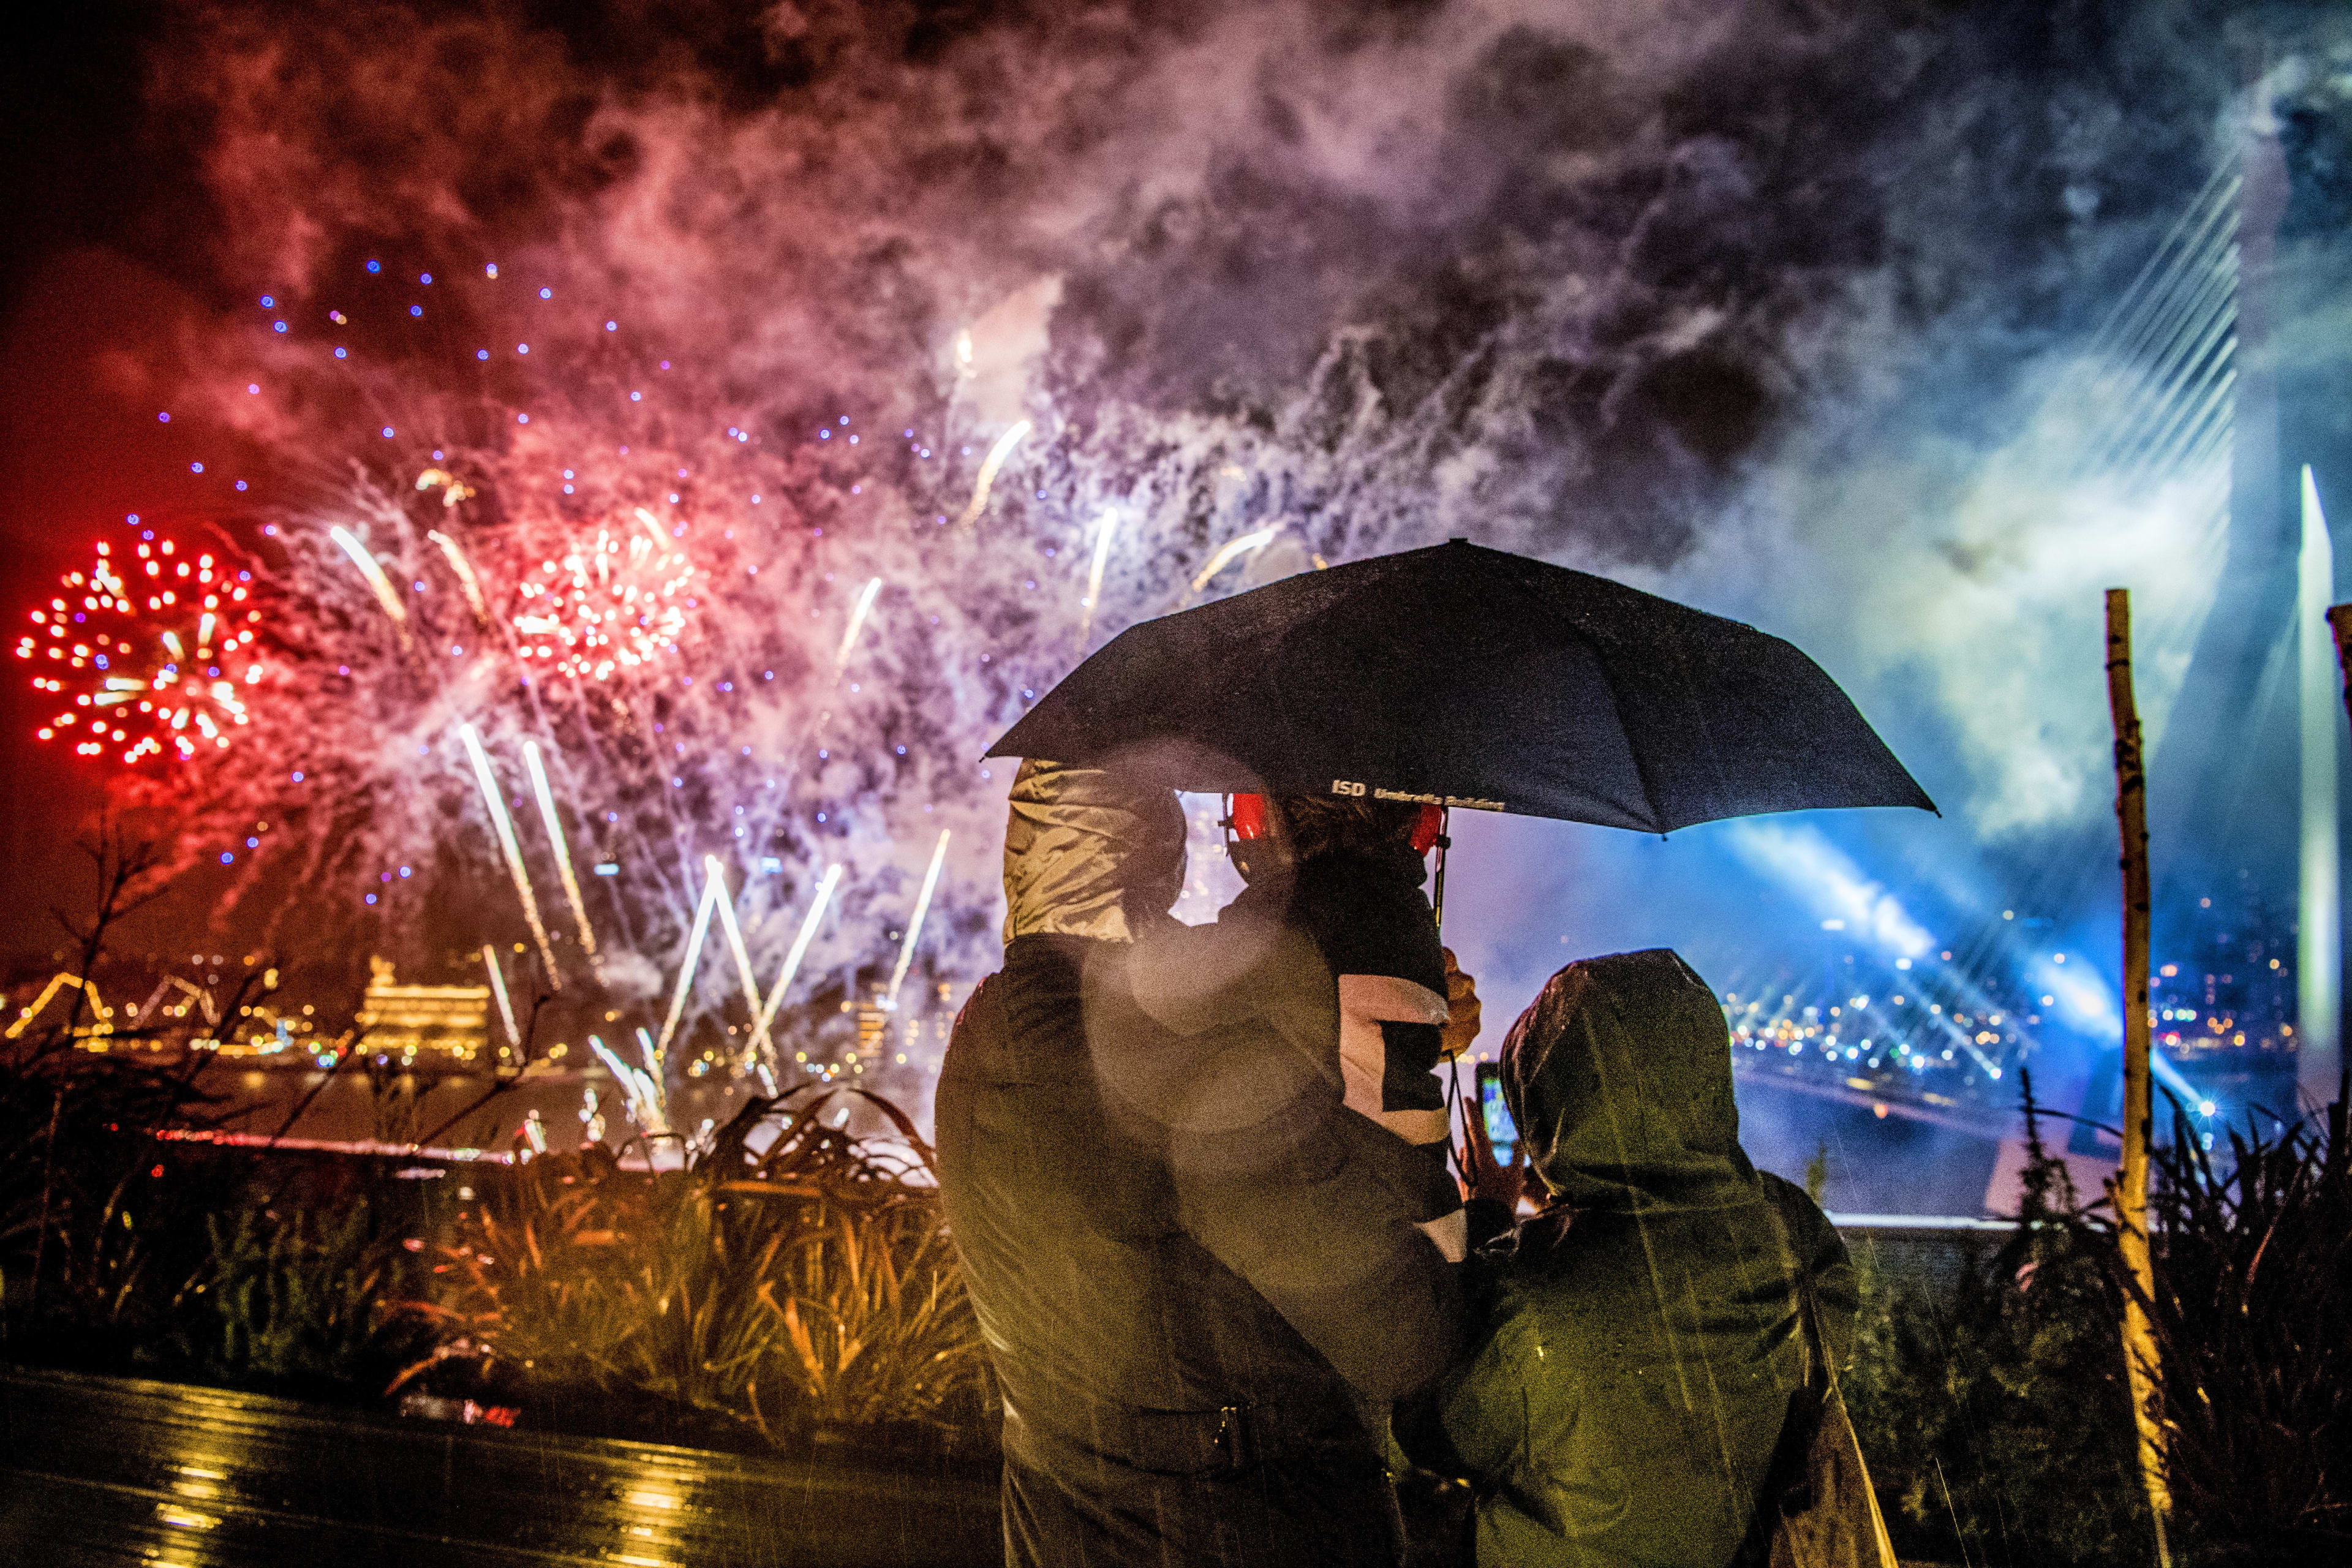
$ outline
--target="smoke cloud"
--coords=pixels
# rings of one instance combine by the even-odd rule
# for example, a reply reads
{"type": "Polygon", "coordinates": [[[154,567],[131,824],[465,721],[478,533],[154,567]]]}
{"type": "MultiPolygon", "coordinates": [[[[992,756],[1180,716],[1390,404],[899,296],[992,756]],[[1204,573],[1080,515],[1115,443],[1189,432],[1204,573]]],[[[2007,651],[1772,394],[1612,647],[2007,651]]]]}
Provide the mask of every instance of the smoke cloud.
{"type": "MultiPolygon", "coordinates": [[[[195,126],[218,226],[200,237],[221,309],[183,398],[268,447],[309,487],[289,532],[352,512],[352,485],[393,500],[371,547],[415,552],[430,508],[409,487],[434,448],[473,486],[467,545],[510,576],[594,507],[679,518],[714,586],[663,678],[772,681],[753,708],[667,688],[623,723],[588,701],[441,677],[365,718],[381,743],[338,786],[386,806],[374,838],[486,844],[442,732],[509,703],[506,747],[554,726],[574,761],[626,728],[640,762],[569,783],[583,813],[658,778],[646,757],[695,752],[698,786],[675,803],[625,806],[655,869],[627,942],[649,954],[676,947],[707,851],[787,867],[747,926],[771,946],[824,863],[853,866],[828,963],[879,959],[941,824],[955,829],[936,959],[942,973],[987,969],[1003,784],[978,755],[1029,700],[1121,626],[1260,576],[1464,536],[1643,583],[1795,637],[1853,689],[1927,784],[1989,841],[2075,825],[2099,805],[2105,747],[2095,590],[2127,579],[2150,596],[2158,710],[2210,593],[2210,512],[2192,496],[2116,496],[2067,469],[2081,341],[2230,144],[2234,83],[2209,6],[1774,7],[1688,0],[1670,4],[1028,6],[829,4],[592,9],[558,26],[523,5],[189,8],[152,68],[155,100],[195,126]],[[826,680],[856,590],[878,576],[881,591],[855,694],[826,680]],[[1025,418],[976,527],[955,529],[986,452],[1025,418]],[[1269,541],[1195,591],[1220,545],[1261,530],[1269,541]],[[1104,521],[1117,526],[1091,617],[1080,600],[1104,521]],[[418,745],[441,785],[393,812],[418,745]]],[[[300,583],[338,617],[312,657],[383,645],[363,586],[308,544],[300,583]]],[[[458,856],[478,891],[499,886],[491,856],[458,856]]]]}

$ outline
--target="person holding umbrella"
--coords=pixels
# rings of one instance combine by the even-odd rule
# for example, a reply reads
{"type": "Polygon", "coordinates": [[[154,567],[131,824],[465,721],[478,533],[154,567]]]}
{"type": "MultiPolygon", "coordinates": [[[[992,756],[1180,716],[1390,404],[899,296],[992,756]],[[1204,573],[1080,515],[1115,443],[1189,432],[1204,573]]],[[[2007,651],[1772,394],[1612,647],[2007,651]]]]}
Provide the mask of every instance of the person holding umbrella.
{"type": "Polygon", "coordinates": [[[1005,850],[1006,955],[957,1019],[937,1090],[936,1125],[942,1200],[1004,1402],[1004,1546],[1009,1564],[1394,1564],[1402,1539],[1383,1454],[1389,1403],[1433,1380],[1455,1359],[1465,1326],[1457,1269],[1421,1225],[1365,1137],[1387,1138],[1346,1106],[1337,987],[1318,945],[1277,908],[1241,909],[1210,927],[1185,928],[1166,913],[1182,886],[1184,823],[1172,793],[1117,773],[1029,760],[1013,784],[1005,850]]]}
{"type": "MultiPolygon", "coordinates": [[[[1447,1100],[1435,1070],[1475,1037],[1476,988],[1441,943],[1432,906],[1421,889],[1428,877],[1423,858],[1441,844],[1441,811],[1432,806],[1308,795],[1244,795],[1233,796],[1229,819],[1231,858],[1248,887],[1220,919],[1286,919],[1311,936],[1336,984],[1340,1016],[1339,1050],[1345,1103],[1359,1115],[1366,1158],[1388,1170],[1392,1188],[1450,1259],[1461,1261],[1474,1239],[1462,1193],[1450,1172],[1447,1100]]],[[[1483,1237],[1508,1226],[1507,1212],[1483,1215],[1483,1237]]]]}
{"type": "MultiPolygon", "coordinates": [[[[1308,574],[1126,629],[1055,688],[991,749],[990,755],[1053,756],[1070,765],[1119,764],[1135,779],[1185,792],[1286,794],[1520,813],[1655,833],[1752,814],[1824,807],[1935,805],[1832,679],[1799,649],[1763,632],[1599,577],[1456,541],[1308,574]]],[[[1593,1198],[1594,1227],[1633,1247],[1665,1240],[1686,1301],[1657,1294],[1636,1377],[1669,1377],[1696,1421],[1727,1329],[1780,1335],[1718,1362],[1732,1389],[1722,1474],[1696,1477],[1690,1553],[1674,1545],[1673,1499],[1624,1472],[1602,1447],[1577,1447],[1573,1423],[1619,1432],[1616,1416],[1548,1393],[1543,1431],[1496,1415],[1528,1370],[1517,1348],[1545,1361],[1546,1310],[1519,1312],[1499,1370],[1440,1427],[1454,1458],[1496,1485],[1521,1483],[1528,1531],[1499,1531],[1494,1562],[1710,1563],[1735,1523],[1785,1533],[1798,1491],[1761,1474],[1790,1457],[1771,1452],[1791,1431],[1806,1436],[1817,1475],[1858,1476],[1861,1461],[1843,1420],[1773,1421],[1768,1407],[1834,1405],[1833,1343],[1820,1325],[1836,1273],[1817,1226],[1748,1167],[1736,1146],[1726,1026],[1709,991],[1670,952],[1564,970],[1515,1038],[1526,1117],[1558,1119],[1537,1141],[1547,1181],[1593,1198]],[[1811,1358],[1791,1394],[1785,1330],[1801,1315],[1811,1358]],[[1689,1245],[1711,1237],[1736,1250],[1717,1268],[1695,1260],[1689,1245]],[[1626,1117],[1640,1136],[1606,1150],[1626,1117]],[[1779,1223],[1768,1259],[1760,1221],[1779,1223]],[[1579,1542],[1597,1533],[1608,1549],[1585,1553],[1579,1542]]],[[[1848,1562],[1887,1557],[1864,1481],[1874,1540],[1831,1528],[1848,1562]]],[[[1588,1314],[1572,1342],[1606,1359],[1605,1329],[1588,1314]]],[[[1635,1252],[1599,1248],[1620,1265],[1635,1252]]]]}

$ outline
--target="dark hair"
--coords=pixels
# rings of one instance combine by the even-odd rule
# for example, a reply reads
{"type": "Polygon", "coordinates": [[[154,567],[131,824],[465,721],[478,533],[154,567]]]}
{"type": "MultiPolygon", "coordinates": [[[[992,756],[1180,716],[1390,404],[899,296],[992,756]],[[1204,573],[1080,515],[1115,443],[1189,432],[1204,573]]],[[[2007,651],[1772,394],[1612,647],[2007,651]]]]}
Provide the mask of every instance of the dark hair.
{"type": "Polygon", "coordinates": [[[1325,795],[1285,795],[1269,798],[1279,816],[1293,863],[1301,865],[1334,854],[1371,854],[1408,847],[1422,808],[1409,802],[1364,801],[1325,795]]]}

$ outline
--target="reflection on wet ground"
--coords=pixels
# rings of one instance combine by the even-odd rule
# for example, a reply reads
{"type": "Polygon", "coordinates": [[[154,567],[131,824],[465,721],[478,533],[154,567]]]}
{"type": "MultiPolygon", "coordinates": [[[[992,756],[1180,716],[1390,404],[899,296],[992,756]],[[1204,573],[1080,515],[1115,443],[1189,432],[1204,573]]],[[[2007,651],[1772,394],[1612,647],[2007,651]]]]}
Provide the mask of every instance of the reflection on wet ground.
{"type": "Polygon", "coordinates": [[[412,1422],[178,1384],[0,1370],[0,1563],[98,1568],[140,1563],[194,1568],[276,1568],[277,1564],[473,1568],[525,1564],[627,1564],[638,1568],[785,1568],[789,1565],[975,1565],[1001,1561],[994,1482],[982,1474],[904,1475],[842,1464],[797,1464],[649,1445],[412,1422]]]}

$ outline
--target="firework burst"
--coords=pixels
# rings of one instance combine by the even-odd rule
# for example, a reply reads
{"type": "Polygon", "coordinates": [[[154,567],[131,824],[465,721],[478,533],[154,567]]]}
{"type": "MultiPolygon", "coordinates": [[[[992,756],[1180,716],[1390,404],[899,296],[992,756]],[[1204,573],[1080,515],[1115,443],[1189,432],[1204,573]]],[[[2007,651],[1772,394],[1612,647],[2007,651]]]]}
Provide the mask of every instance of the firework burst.
{"type": "Polygon", "coordinates": [[[229,747],[235,733],[252,725],[252,692],[266,674],[255,647],[260,612],[249,606],[248,572],[233,571],[206,552],[190,558],[173,540],[138,542],[130,559],[119,560],[110,543],[97,543],[91,568],[65,574],[49,604],[30,613],[36,630],[21,636],[16,656],[36,663],[34,688],[71,700],[37,731],[40,740],[65,740],[85,757],[114,753],[129,767],[157,758],[185,763],[229,747]]]}
{"type": "Polygon", "coordinates": [[[518,608],[512,618],[520,657],[570,677],[604,680],[629,673],[676,649],[698,601],[693,595],[697,568],[673,533],[666,532],[649,510],[635,508],[630,526],[597,525],[593,538],[582,537],[558,558],[543,559],[518,588],[518,608]]]}
{"type": "Polygon", "coordinates": [[[1214,540],[1260,521],[1229,484],[1194,481],[1251,459],[1227,443],[1165,459],[1166,471],[1078,472],[1063,422],[981,410],[927,384],[919,363],[850,395],[814,390],[808,374],[746,377],[726,345],[676,334],[648,298],[590,300],[569,256],[496,265],[362,264],[293,300],[265,294],[226,353],[235,370],[201,388],[213,416],[312,465],[304,493],[251,517],[250,569],[267,584],[272,695],[241,743],[133,797],[171,814],[186,865],[237,866],[225,908],[254,888],[302,889],[263,918],[269,930],[429,963],[432,952],[533,952],[510,975],[528,993],[562,987],[565,1006],[642,1020],[681,1070],[712,1047],[780,1072],[824,1031],[886,1014],[905,1045],[944,976],[978,973],[993,943],[994,832],[1005,775],[978,752],[1072,661],[1089,633],[1172,604],[1214,540]],[[1117,548],[1081,524],[1117,510],[1117,548]]]}

